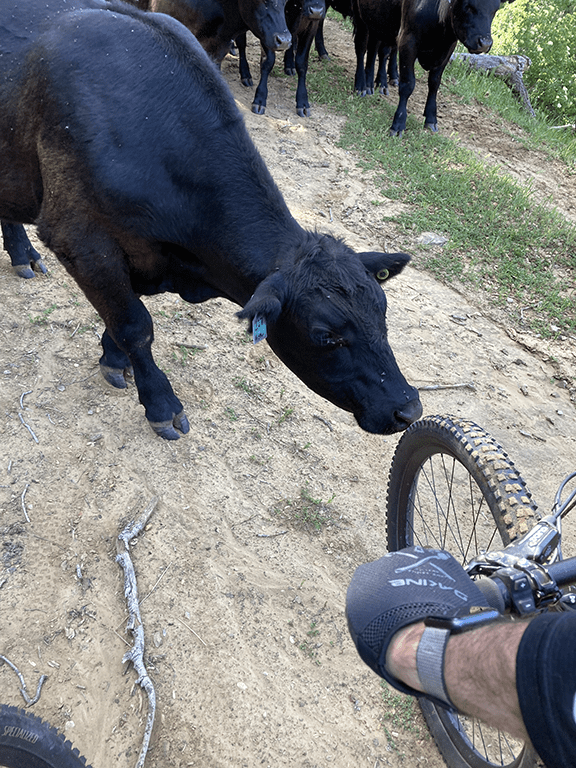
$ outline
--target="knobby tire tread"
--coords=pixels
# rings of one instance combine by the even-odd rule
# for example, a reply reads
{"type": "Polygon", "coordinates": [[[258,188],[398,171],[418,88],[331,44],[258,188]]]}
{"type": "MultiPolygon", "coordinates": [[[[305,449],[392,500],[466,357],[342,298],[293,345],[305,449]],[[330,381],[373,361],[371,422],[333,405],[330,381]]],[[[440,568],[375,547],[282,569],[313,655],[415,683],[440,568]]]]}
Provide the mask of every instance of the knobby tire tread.
{"type": "Polygon", "coordinates": [[[0,768],[92,768],[86,764],[86,760],[64,735],[58,732],[56,728],[31,713],[13,706],[0,705],[0,768]]]}

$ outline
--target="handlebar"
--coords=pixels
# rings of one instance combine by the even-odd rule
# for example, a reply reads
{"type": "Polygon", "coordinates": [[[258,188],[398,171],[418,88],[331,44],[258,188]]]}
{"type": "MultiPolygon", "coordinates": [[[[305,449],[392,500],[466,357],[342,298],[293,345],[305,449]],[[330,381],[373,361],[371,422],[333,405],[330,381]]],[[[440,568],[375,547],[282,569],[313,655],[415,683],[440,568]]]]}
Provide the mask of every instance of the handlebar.
{"type": "Polygon", "coordinates": [[[561,520],[576,504],[576,489],[562,502],[562,492],[569,481],[576,478],[576,473],[571,473],[561,484],[557,492],[551,515],[543,518],[526,534],[503,549],[479,555],[466,565],[466,570],[484,594],[490,606],[503,613],[513,613],[520,616],[530,615],[560,601],[564,607],[576,607],[576,593],[570,593],[570,599],[566,599],[561,589],[576,584],[576,556],[563,561],[561,551],[561,520]]]}

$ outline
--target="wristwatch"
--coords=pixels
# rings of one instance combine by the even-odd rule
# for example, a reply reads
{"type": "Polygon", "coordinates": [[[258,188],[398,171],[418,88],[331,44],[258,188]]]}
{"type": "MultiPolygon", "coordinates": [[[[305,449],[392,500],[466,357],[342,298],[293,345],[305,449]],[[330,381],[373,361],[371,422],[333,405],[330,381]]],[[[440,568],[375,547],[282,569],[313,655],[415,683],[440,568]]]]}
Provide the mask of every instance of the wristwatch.
{"type": "Polygon", "coordinates": [[[490,624],[503,616],[500,612],[492,608],[479,607],[472,612],[463,616],[449,617],[436,616],[428,617],[424,620],[425,628],[417,648],[416,661],[417,673],[425,693],[433,697],[444,706],[450,709],[456,709],[449,696],[446,687],[444,673],[444,658],[447,644],[451,635],[460,634],[490,624]]]}

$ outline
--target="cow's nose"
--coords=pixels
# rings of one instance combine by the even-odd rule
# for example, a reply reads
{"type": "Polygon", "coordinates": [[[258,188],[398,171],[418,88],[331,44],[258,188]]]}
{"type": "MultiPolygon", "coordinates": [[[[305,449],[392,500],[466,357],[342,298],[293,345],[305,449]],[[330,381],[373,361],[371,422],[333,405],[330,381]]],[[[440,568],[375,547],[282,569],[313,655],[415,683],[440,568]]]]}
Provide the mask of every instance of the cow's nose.
{"type": "Polygon", "coordinates": [[[492,38],[489,36],[485,36],[478,39],[476,51],[473,53],[488,53],[492,46],[493,42],[492,38]]]}
{"type": "Polygon", "coordinates": [[[394,416],[398,422],[403,423],[408,427],[408,426],[421,417],[423,410],[420,399],[418,397],[408,402],[402,409],[394,410],[394,416]]]}
{"type": "Polygon", "coordinates": [[[308,11],[306,15],[308,19],[313,20],[318,20],[323,18],[325,11],[324,7],[319,6],[317,7],[311,7],[308,11]]]}
{"type": "Polygon", "coordinates": [[[284,33],[274,34],[274,42],[273,49],[280,51],[285,50],[289,48],[292,42],[292,38],[291,33],[288,32],[284,33]]]}

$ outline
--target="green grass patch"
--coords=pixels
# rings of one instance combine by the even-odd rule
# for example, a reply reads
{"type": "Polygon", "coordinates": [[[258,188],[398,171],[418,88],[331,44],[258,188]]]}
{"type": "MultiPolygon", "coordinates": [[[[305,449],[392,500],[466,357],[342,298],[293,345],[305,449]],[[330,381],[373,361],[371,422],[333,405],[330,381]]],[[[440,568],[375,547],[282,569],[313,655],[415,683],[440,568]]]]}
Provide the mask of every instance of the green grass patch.
{"type": "Polygon", "coordinates": [[[300,491],[299,499],[285,499],[272,511],[275,515],[286,523],[291,524],[294,528],[306,530],[313,533],[320,533],[326,525],[333,521],[333,514],[330,505],[334,499],[334,495],[326,501],[312,496],[307,483],[300,491]]]}
{"type": "MultiPolygon", "coordinates": [[[[353,95],[351,75],[335,62],[314,63],[308,73],[309,88],[315,102],[323,104],[347,118],[340,145],[356,152],[361,159],[359,167],[374,170],[384,199],[404,202],[403,212],[391,218],[406,234],[408,242],[414,243],[422,232],[432,231],[449,238],[443,248],[414,245],[411,249],[417,253],[416,266],[424,268],[446,283],[457,281],[483,291],[497,305],[517,307],[516,321],[547,337],[576,330],[576,313],[575,309],[576,229],[555,210],[539,204],[533,199],[530,189],[520,185],[498,168],[484,162],[475,154],[459,145],[455,137],[439,134],[433,135],[423,129],[421,118],[409,113],[406,132],[400,140],[389,137],[389,131],[397,100],[375,97],[359,98],[353,95]]],[[[546,151],[558,158],[569,150],[541,117],[531,123],[505,85],[481,74],[464,72],[460,66],[445,75],[449,87],[461,98],[477,98],[469,84],[474,80],[478,98],[488,99],[493,91],[497,93],[504,115],[489,103],[499,121],[494,130],[506,130],[519,123],[529,147],[542,149],[544,132],[547,137],[546,151]]],[[[385,203],[374,206],[374,216],[385,216],[385,203]]]]}

